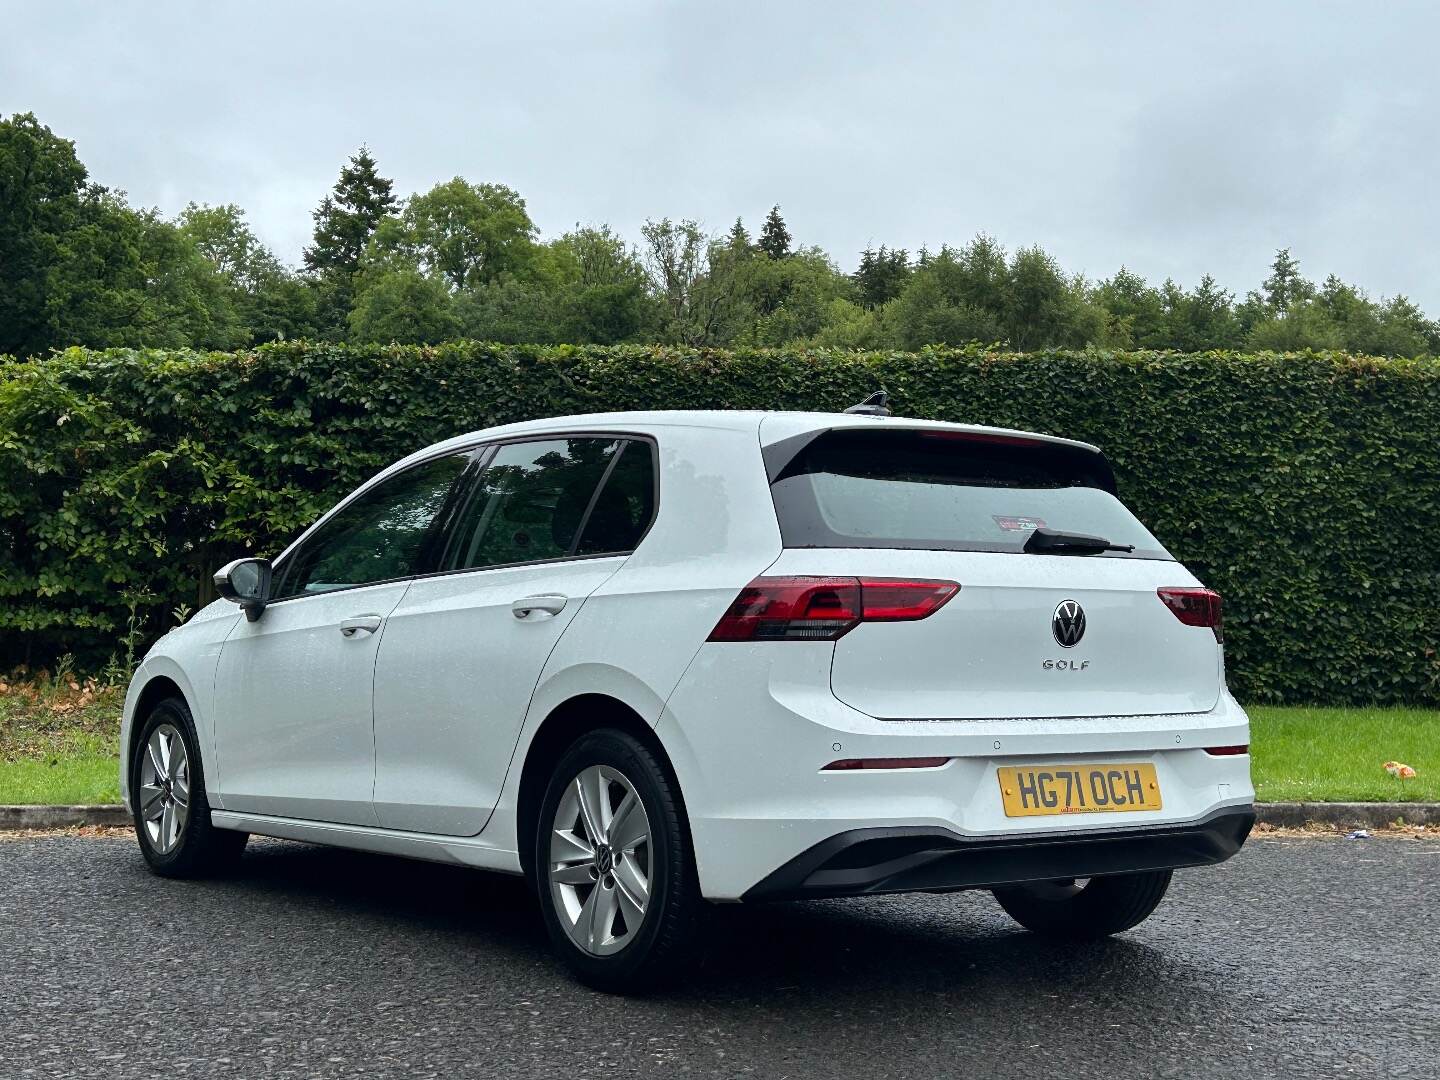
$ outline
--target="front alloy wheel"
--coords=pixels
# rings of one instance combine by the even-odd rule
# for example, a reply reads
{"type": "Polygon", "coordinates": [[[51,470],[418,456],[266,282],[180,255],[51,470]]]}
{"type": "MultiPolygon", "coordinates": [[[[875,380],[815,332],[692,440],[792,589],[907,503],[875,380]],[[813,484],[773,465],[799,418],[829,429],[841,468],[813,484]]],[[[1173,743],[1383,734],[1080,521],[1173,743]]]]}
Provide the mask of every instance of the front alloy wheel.
{"type": "Polygon", "coordinates": [[[242,832],[218,829],[213,825],[205,785],[204,770],[191,712],[183,699],[174,698],[160,701],[144,719],[134,750],[130,772],[134,825],[143,856],[153,872],[168,877],[199,877],[226,869],[240,856],[248,837],[242,832]]]}
{"type": "Polygon", "coordinates": [[[161,723],[152,730],[140,760],[139,787],[139,816],[152,848],[158,855],[168,855],[176,849],[182,840],[188,817],[190,794],[189,758],[182,735],[172,723],[161,723]]]}

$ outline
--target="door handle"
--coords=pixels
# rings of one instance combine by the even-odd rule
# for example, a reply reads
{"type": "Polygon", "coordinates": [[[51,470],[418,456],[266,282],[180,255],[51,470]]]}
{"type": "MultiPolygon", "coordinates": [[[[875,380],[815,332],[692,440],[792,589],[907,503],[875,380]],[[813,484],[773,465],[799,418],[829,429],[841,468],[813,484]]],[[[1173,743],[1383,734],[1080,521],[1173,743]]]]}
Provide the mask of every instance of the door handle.
{"type": "Polygon", "coordinates": [[[569,600],[566,596],[558,594],[542,594],[517,600],[511,603],[512,613],[516,619],[524,621],[536,621],[555,616],[563,610],[569,600]]]}
{"type": "Polygon", "coordinates": [[[347,638],[353,638],[360,634],[370,634],[379,629],[383,620],[382,616],[372,614],[353,617],[343,620],[339,625],[340,634],[347,638]]]}

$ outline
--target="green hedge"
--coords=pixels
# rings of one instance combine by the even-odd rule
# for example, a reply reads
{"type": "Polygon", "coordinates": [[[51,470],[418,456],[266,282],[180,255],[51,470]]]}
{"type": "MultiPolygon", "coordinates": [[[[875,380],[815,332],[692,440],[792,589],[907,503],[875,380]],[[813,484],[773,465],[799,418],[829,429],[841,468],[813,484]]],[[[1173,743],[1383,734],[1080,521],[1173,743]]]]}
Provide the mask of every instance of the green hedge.
{"type": "Polygon", "coordinates": [[[0,363],[0,663],[43,663],[66,651],[92,664],[173,624],[175,607],[208,600],[204,579],[218,564],[242,553],[271,553],[342,494],[385,464],[432,440],[497,423],[572,412],[650,408],[841,408],[883,385],[900,414],[1029,428],[1097,442],[1114,461],[1123,497],[1182,560],[1227,597],[1227,646],[1232,686],[1248,701],[1437,702],[1440,693],[1440,363],[1389,361],[1341,356],[1058,352],[1019,355],[972,348],[907,354],[812,351],[701,352],[663,348],[494,347],[466,342],[437,348],[353,348],[292,343],[235,354],[72,350],[41,361],[0,363]]]}

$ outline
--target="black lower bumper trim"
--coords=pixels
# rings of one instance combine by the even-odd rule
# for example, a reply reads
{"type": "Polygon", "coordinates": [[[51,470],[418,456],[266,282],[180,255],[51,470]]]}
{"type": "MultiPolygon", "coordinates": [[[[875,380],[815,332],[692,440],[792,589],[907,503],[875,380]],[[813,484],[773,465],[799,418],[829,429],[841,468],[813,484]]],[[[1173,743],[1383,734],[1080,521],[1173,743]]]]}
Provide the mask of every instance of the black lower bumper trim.
{"type": "Polygon", "coordinates": [[[947,830],[918,827],[878,828],[847,831],[814,845],[767,876],[743,895],[745,901],[830,897],[923,891],[953,891],[1065,878],[1077,878],[1215,864],[1230,858],[1240,849],[1256,819],[1253,807],[1227,807],[1196,821],[1151,827],[993,837],[965,837],[947,830]]]}

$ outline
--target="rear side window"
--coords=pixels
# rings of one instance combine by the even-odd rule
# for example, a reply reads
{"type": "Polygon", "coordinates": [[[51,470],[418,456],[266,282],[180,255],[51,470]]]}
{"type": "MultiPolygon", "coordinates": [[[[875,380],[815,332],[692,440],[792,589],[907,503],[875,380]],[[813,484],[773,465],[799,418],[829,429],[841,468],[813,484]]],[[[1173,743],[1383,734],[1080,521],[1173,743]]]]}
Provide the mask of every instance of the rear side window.
{"type": "Polygon", "coordinates": [[[654,461],[654,447],[648,442],[636,440],[625,443],[618,459],[592,505],[576,550],[578,555],[595,555],[635,550],[654,516],[656,479],[654,461]]]}
{"type": "Polygon", "coordinates": [[[772,481],[772,493],[786,548],[888,548],[1020,552],[1032,529],[1040,527],[1104,537],[1116,544],[1134,544],[1133,558],[1171,559],[1160,543],[1112,493],[1113,478],[1103,459],[1088,451],[1022,439],[944,432],[842,430],[824,433],[801,448],[772,481]]]}
{"type": "Polygon", "coordinates": [[[520,442],[500,445],[478,479],[458,519],[439,569],[453,571],[631,551],[648,524],[651,501],[638,499],[638,472],[644,472],[653,488],[649,444],[618,439],[583,437],[520,442]]]}

